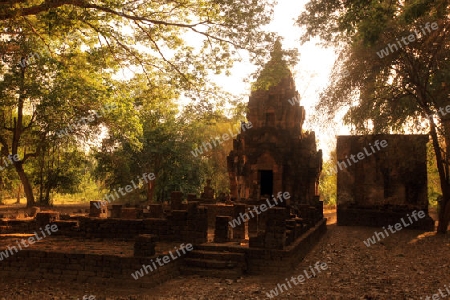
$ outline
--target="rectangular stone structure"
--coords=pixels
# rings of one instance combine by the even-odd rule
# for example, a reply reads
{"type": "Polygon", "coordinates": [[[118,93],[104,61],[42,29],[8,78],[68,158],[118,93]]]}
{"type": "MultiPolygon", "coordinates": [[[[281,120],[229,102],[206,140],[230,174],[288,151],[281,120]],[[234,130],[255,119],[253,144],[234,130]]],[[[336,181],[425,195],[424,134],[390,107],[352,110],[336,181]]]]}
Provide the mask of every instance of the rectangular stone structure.
{"type": "MultiPolygon", "coordinates": [[[[245,232],[246,227],[246,223],[241,220],[241,224],[236,226],[232,229],[233,231],[233,239],[236,240],[241,240],[245,239],[246,231],[245,232]]],[[[246,210],[246,205],[242,204],[238,204],[234,205],[234,212],[233,216],[235,220],[236,219],[240,218],[240,214],[244,214],[246,210]]]]}
{"type": "Polygon", "coordinates": [[[60,218],[60,213],[56,211],[43,211],[37,213],[35,218],[37,227],[42,227],[46,225],[54,222],[59,220],[60,218]]]}
{"type": "Polygon", "coordinates": [[[128,207],[124,208],[122,206],[121,213],[121,218],[124,219],[142,219],[143,217],[143,209],[139,208],[132,207],[128,207]]]}
{"type": "Polygon", "coordinates": [[[110,218],[121,218],[122,205],[120,205],[114,204],[113,206],[112,204],[111,214],[110,218]]]}
{"type": "Polygon", "coordinates": [[[232,229],[229,223],[232,219],[232,217],[228,216],[216,216],[215,230],[214,233],[214,242],[218,243],[229,242],[233,237],[232,233],[232,229]]]}
{"type": "Polygon", "coordinates": [[[107,202],[99,200],[95,200],[97,201],[90,201],[90,208],[89,217],[107,218],[107,202]]]}
{"type": "Polygon", "coordinates": [[[157,239],[157,235],[147,234],[141,234],[136,237],[134,245],[134,256],[143,257],[156,255],[154,254],[156,253],[155,248],[157,239]]]}
{"type": "Polygon", "coordinates": [[[172,193],[171,191],[170,201],[171,199],[170,205],[171,203],[171,209],[174,210],[181,210],[182,208],[182,204],[183,198],[182,200],[183,193],[179,191],[173,191],[172,193]]]}
{"type": "Polygon", "coordinates": [[[151,204],[147,206],[149,207],[149,213],[151,218],[162,218],[164,217],[164,213],[162,204],[151,204]]]}
{"type": "Polygon", "coordinates": [[[265,239],[264,244],[265,248],[274,249],[283,249],[286,245],[286,218],[287,212],[286,208],[277,207],[273,208],[269,208],[268,213],[267,220],[265,232],[265,239]]]}
{"type": "Polygon", "coordinates": [[[338,164],[334,167],[337,174],[337,225],[364,226],[387,226],[386,220],[394,220],[400,215],[405,216],[415,210],[418,211],[423,210],[427,215],[421,222],[418,228],[414,226],[407,227],[428,230],[434,230],[434,222],[428,215],[427,180],[427,143],[429,139],[428,135],[375,134],[377,135],[370,135],[338,136],[336,152],[338,164]]]}

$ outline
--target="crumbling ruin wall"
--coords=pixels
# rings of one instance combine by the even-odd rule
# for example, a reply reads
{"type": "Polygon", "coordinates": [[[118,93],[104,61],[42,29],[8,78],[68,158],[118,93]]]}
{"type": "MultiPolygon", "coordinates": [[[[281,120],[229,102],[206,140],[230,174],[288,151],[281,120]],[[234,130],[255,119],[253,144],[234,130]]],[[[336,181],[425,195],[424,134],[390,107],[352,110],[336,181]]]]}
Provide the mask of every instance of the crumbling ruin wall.
{"type": "Polygon", "coordinates": [[[136,280],[130,275],[141,269],[143,264],[147,265],[151,265],[151,260],[165,255],[149,257],[121,257],[110,255],[65,253],[23,249],[1,262],[0,276],[5,277],[23,279],[45,279],[57,281],[73,281],[95,283],[104,283],[105,281],[116,286],[129,286],[132,282],[144,287],[152,287],[176,277],[180,274],[179,269],[182,263],[181,259],[174,260],[136,280]]]}
{"type": "MultiPolygon", "coordinates": [[[[337,173],[337,219],[338,225],[362,225],[375,226],[386,225],[386,221],[396,219],[400,216],[404,216],[414,210],[418,211],[422,210],[428,215],[427,180],[427,147],[428,135],[394,135],[380,134],[378,135],[338,136],[336,152],[338,165],[335,166],[337,173]]],[[[434,225],[431,218],[427,217],[419,223],[414,224],[409,228],[426,228],[432,230],[434,225]]]]}

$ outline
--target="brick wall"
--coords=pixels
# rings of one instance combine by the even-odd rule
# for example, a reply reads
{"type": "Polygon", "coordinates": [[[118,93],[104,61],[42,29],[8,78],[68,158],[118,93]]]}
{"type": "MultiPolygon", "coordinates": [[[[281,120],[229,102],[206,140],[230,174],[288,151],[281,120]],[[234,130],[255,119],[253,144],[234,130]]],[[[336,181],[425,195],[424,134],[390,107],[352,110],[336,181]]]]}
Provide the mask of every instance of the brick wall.
{"type": "Polygon", "coordinates": [[[208,211],[208,227],[213,229],[215,228],[215,224],[216,216],[230,216],[234,219],[234,206],[232,205],[226,205],[206,204],[202,204],[202,206],[207,207],[208,211]]]}
{"type": "Polygon", "coordinates": [[[282,274],[286,272],[286,270],[293,270],[319,240],[326,231],[326,219],[323,219],[299,238],[291,245],[282,250],[271,250],[252,248],[247,249],[247,259],[248,267],[247,272],[250,274],[257,274],[278,273],[282,274]]]}
{"type": "MultiPolygon", "coordinates": [[[[9,257],[1,262],[0,277],[8,276],[13,278],[42,279],[71,281],[101,283],[106,281],[110,284],[128,286],[132,283],[145,287],[151,287],[162,283],[179,275],[179,267],[181,259],[172,260],[168,263],[147,274],[136,280],[130,275],[141,268],[143,264],[151,265],[150,259],[155,260],[158,256],[142,258],[128,257],[121,257],[110,255],[84,254],[71,254],[54,252],[30,250],[22,250],[9,257]]],[[[161,259],[164,255],[159,256],[161,259]]]]}

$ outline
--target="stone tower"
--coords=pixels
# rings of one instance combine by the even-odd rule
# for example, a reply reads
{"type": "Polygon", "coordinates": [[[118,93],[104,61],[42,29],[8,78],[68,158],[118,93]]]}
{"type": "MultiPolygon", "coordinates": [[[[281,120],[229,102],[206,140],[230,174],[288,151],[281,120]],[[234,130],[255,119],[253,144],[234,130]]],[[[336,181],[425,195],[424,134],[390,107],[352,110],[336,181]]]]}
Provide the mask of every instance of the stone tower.
{"type": "Polygon", "coordinates": [[[260,88],[250,94],[248,105],[247,119],[252,124],[252,128],[240,133],[233,142],[233,149],[227,158],[228,170],[230,182],[231,197],[238,201],[248,199],[258,200],[263,197],[269,197],[280,192],[290,192],[290,204],[313,204],[318,201],[318,184],[319,176],[322,166],[322,150],[317,151],[314,132],[303,132],[302,127],[305,117],[305,109],[299,105],[299,94],[296,89],[292,75],[284,60],[282,59],[281,44],[277,42],[272,53],[272,57],[262,72],[256,83],[260,86],[266,85],[268,89],[260,88]],[[276,84],[269,84],[275,78],[276,84]]]}

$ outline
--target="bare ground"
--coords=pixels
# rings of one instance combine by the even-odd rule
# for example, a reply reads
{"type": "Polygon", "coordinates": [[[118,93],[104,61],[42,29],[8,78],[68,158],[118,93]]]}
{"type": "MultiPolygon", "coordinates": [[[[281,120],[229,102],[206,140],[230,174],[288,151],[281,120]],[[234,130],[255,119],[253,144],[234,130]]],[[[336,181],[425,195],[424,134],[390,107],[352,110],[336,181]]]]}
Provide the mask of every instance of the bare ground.
{"type": "Polygon", "coordinates": [[[381,229],[366,227],[339,227],[335,225],[335,216],[333,212],[328,212],[329,224],[327,233],[303,261],[299,262],[296,270],[277,275],[269,274],[262,276],[245,276],[237,280],[180,276],[155,288],[148,289],[132,286],[121,288],[109,285],[84,284],[73,282],[56,282],[44,280],[33,281],[2,278],[0,284],[0,299],[82,299],[84,295],[95,295],[97,299],[263,299],[269,299],[266,293],[291,278],[303,274],[306,269],[310,275],[309,267],[318,261],[327,263],[328,268],[314,277],[296,285],[291,282],[291,287],[281,293],[275,299],[419,299],[443,292],[434,299],[450,299],[446,290],[447,286],[450,292],[450,235],[436,235],[435,233],[412,230],[402,230],[368,247],[362,242],[381,229]]]}

